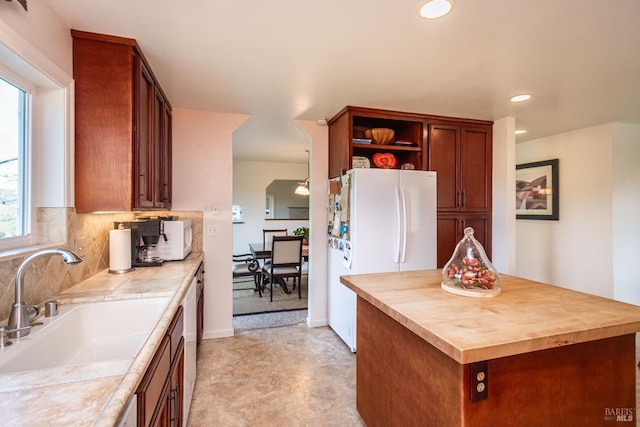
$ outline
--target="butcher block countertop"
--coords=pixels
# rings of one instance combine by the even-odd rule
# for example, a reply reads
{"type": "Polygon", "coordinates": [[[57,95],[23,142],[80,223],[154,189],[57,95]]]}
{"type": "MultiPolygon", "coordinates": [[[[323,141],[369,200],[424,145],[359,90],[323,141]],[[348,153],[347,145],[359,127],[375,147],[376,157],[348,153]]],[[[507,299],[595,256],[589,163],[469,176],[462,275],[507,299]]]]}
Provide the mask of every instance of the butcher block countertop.
{"type": "Polygon", "coordinates": [[[508,275],[500,275],[501,295],[493,298],[477,298],[454,295],[441,289],[442,270],[423,270],[410,272],[349,275],[341,276],[341,282],[359,296],[459,363],[465,364],[573,344],[630,334],[640,331],[640,307],[612,300],[508,275]]]}

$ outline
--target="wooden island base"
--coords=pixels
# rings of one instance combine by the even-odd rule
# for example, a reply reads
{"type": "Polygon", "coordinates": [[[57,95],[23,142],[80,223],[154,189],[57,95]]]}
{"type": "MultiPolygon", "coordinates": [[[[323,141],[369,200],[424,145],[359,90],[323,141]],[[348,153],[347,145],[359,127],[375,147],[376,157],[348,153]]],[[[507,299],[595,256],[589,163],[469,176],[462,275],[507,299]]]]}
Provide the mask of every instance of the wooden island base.
{"type": "Polygon", "coordinates": [[[487,399],[471,402],[471,370],[475,363],[460,364],[359,296],[357,306],[357,408],[367,427],[384,426],[599,426],[635,425],[635,333],[488,360],[488,392],[487,399]]]}

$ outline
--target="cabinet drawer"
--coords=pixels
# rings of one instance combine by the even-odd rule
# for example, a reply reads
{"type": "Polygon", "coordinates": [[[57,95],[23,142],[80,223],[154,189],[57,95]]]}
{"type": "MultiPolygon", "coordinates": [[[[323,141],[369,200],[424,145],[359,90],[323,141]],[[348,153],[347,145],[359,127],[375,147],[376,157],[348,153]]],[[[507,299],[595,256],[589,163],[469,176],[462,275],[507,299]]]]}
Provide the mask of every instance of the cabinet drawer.
{"type": "Polygon", "coordinates": [[[158,409],[161,398],[171,366],[169,337],[165,336],[162,341],[143,378],[137,391],[138,397],[138,424],[145,427],[151,425],[152,420],[158,409]]]}
{"type": "Polygon", "coordinates": [[[182,306],[180,306],[177,311],[167,331],[167,334],[170,338],[170,347],[171,361],[174,361],[175,359],[180,341],[183,335],[184,325],[184,316],[183,314],[184,310],[182,306]]]}

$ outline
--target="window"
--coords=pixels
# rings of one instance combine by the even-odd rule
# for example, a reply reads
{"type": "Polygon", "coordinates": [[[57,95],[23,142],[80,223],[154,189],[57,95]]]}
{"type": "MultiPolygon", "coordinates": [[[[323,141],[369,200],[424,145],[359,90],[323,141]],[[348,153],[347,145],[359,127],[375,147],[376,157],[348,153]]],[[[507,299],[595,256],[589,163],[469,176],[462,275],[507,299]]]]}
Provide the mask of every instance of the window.
{"type": "Polygon", "coordinates": [[[29,127],[29,105],[30,95],[26,90],[5,74],[0,74],[0,138],[1,142],[0,147],[0,242],[4,247],[23,242],[30,234],[30,223],[28,167],[29,127]]]}
{"type": "Polygon", "coordinates": [[[0,260],[9,259],[39,249],[67,244],[68,218],[69,208],[73,206],[73,123],[71,113],[73,109],[73,78],[0,19],[0,260]]]}

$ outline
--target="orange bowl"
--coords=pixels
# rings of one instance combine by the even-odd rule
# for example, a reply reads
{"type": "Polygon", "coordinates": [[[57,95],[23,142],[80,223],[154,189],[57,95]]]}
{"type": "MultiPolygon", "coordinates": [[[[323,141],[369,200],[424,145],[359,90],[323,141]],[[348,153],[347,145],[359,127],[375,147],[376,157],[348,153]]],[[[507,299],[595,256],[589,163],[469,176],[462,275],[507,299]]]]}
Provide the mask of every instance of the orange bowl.
{"type": "Polygon", "coordinates": [[[374,144],[378,144],[385,145],[391,143],[394,137],[394,130],[387,128],[373,128],[369,129],[365,129],[364,134],[365,138],[371,139],[374,144]]]}

